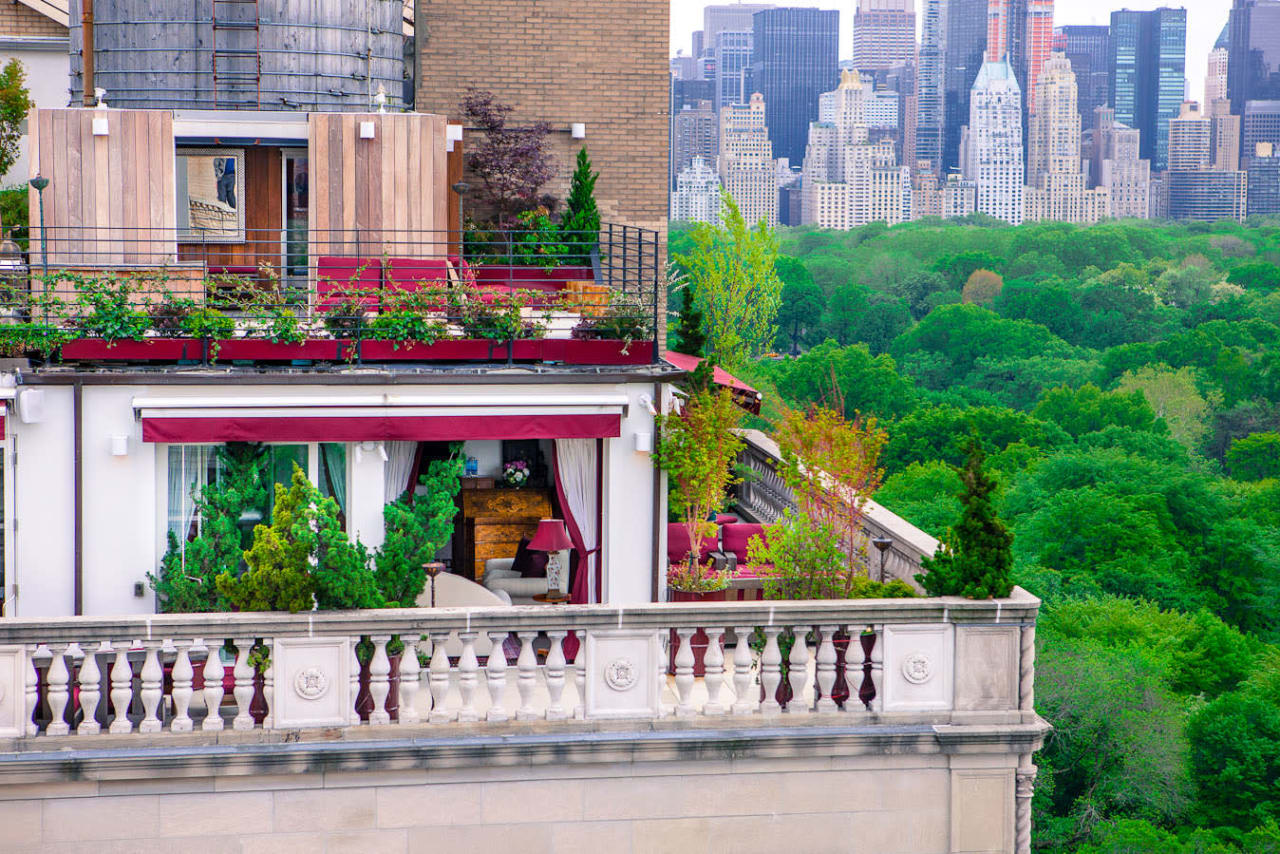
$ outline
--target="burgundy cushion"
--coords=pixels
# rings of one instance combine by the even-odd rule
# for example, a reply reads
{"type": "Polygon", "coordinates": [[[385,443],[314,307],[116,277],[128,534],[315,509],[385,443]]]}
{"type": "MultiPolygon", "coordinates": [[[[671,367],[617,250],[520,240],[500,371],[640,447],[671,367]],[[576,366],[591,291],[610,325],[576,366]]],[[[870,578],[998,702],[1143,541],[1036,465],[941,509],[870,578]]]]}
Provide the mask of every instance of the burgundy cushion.
{"type": "Polygon", "coordinates": [[[392,258],[387,260],[385,269],[388,286],[400,290],[415,291],[425,287],[444,288],[449,286],[447,261],[435,259],[420,259],[392,258]]]}
{"type": "Polygon", "coordinates": [[[736,523],[740,521],[737,517],[730,514],[725,514],[721,513],[716,515],[715,520],[716,524],[720,526],[728,524],[736,523]]]}
{"type": "Polygon", "coordinates": [[[724,552],[736,555],[739,565],[748,564],[748,544],[751,537],[758,535],[765,539],[764,526],[758,524],[740,523],[724,524],[721,529],[724,552]]]}
{"type": "Polygon", "coordinates": [[[522,578],[545,578],[548,557],[545,552],[530,550],[528,546],[530,541],[528,537],[522,537],[518,545],[516,555],[511,568],[513,572],[518,572],[522,578]]]}
{"type": "Polygon", "coordinates": [[[356,291],[374,291],[368,298],[360,297],[360,303],[367,307],[375,307],[379,301],[377,293],[382,284],[382,264],[379,258],[353,258],[333,256],[321,256],[317,261],[317,293],[322,298],[319,303],[321,310],[342,302],[345,292],[356,291]]]}
{"type": "MultiPolygon", "coordinates": [[[[686,560],[691,551],[690,540],[687,527],[682,523],[668,523],[668,539],[667,550],[669,563],[679,563],[686,560]]],[[[703,537],[698,560],[700,564],[707,561],[711,553],[716,550],[718,544],[715,537],[703,537]]]]}

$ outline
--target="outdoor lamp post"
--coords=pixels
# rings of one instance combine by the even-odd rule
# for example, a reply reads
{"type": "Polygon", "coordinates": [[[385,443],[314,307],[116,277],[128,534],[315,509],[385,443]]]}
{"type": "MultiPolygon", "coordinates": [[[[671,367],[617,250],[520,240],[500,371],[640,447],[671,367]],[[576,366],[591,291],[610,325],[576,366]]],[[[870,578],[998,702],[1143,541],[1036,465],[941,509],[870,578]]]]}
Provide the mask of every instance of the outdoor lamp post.
{"type": "Polygon", "coordinates": [[[529,550],[546,552],[548,556],[547,572],[548,596],[563,596],[564,567],[562,563],[562,553],[572,547],[572,543],[567,533],[563,519],[542,519],[534,536],[527,546],[529,550]]]}
{"type": "Polygon", "coordinates": [[[876,536],[871,541],[879,553],[879,580],[882,584],[885,580],[884,564],[885,560],[885,551],[892,545],[893,540],[887,537],[881,536],[876,536]]]}
{"type": "Polygon", "coordinates": [[[41,249],[43,272],[47,282],[48,271],[47,246],[43,200],[43,192],[50,183],[50,179],[38,174],[28,182],[37,191],[38,197],[39,218],[41,237],[41,249]]]}

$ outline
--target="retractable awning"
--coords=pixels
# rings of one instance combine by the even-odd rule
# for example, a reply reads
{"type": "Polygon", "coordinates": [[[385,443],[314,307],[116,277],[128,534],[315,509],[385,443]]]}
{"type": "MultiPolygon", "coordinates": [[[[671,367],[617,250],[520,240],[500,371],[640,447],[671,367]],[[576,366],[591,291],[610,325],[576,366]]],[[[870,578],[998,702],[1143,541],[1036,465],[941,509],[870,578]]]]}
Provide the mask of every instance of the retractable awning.
{"type": "Polygon", "coordinates": [[[383,395],[307,397],[303,396],[134,398],[133,406],[142,423],[144,443],[219,443],[233,441],[280,442],[332,442],[398,440],[416,441],[482,439],[601,438],[619,437],[629,398],[624,395],[383,395]]]}

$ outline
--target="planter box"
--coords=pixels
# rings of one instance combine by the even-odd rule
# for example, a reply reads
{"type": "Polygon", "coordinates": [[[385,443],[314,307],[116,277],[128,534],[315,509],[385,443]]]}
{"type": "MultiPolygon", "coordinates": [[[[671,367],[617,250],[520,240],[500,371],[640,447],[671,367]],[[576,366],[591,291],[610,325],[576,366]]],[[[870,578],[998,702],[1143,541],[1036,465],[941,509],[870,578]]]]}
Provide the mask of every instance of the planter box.
{"type": "Polygon", "coordinates": [[[549,361],[560,361],[570,364],[595,365],[637,365],[650,364],[653,360],[653,341],[633,341],[629,343],[620,340],[562,339],[560,340],[548,340],[546,344],[563,345],[563,351],[559,346],[544,348],[544,360],[549,361]]]}
{"type": "Polygon", "coordinates": [[[120,340],[109,342],[103,339],[83,338],[62,345],[61,352],[63,360],[86,361],[121,360],[140,361],[154,360],[163,361],[180,361],[186,359],[200,359],[203,351],[200,342],[189,339],[152,338],[141,341],[129,340],[120,340]]]}
{"type": "Polygon", "coordinates": [[[275,342],[259,339],[238,338],[218,341],[217,360],[222,361],[244,360],[249,361],[292,361],[297,360],[320,361],[347,361],[351,341],[346,340],[316,339],[295,343],[275,342]]]}
{"type": "Polygon", "coordinates": [[[507,356],[506,342],[474,339],[444,339],[432,343],[400,342],[385,340],[365,340],[360,345],[361,360],[366,361],[505,361],[507,356]]]}
{"type": "MultiPolygon", "coordinates": [[[[709,643],[709,637],[702,629],[698,629],[690,639],[690,646],[694,657],[693,672],[695,677],[705,676],[705,656],[709,643]]],[[[720,602],[726,599],[726,590],[702,593],[690,592],[668,589],[668,602],[720,602]]],[[[680,640],[676,631],[672,628],[669,635],[669,659],[668,673],[672,675],[676,674],[676,657],[678,653],[680,640]]],[[[720,646],[723,651],[724,635],[720,639],[720,646]]]]}

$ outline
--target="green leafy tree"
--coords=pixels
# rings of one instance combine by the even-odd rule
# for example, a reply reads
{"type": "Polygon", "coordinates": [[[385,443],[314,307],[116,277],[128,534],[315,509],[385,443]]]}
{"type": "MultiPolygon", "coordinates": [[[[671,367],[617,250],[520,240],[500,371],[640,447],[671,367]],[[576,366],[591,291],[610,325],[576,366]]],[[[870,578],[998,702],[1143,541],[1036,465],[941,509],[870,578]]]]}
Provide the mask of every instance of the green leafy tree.
{"type": "Polygon", "coordinates": [[[922,559],[923,573],[916,576],[916,580],[932,595],[958,595],[974,599],[998,598],[1006,596],[1012,591],[1013,536],[997,515],[993,500],[997,482],[982,469],[985,455],[978,444],[973,442],[964,468],[958,472],[964,487],[960,495],[962,509],[960,518],[935,556],[922,559]]]}
{"type": "Polygon", "coordinates": [[[167,613],[223,611],[230,607],[219,595],[216,579],[223,574],[236,574],[242,562],[245,535],[237,523],[247,512],[265,517],[270,458],[262,444],[230,443],[217,449],[219,477],[192,495],[194,513],[201,521],[199,533],[184,546],[172,530],[168,534],[168,546],[157,574],[148,574],[151,587],[156,591],[160,609],[167,613]]]}
{"type": "Polygon", "coordinates": [[[561,225],[564,234],[563,242],[568,249],[565,263],[587,266],[591,264],[591,250],[597,245],[601,219],[594,195],[594,190],[599,174],[592,171],[590,159],[585,146],[578,151],[575,170],[572,175],[565,213],[561,225]]]}
{"type": "Polygon", "coordinates": [[[1035,417],[1057,423],[1070,434],[1077,437],[1089,432],[1095,432],[1112,425],[1140,431],[1164,434],[1168,432],[1168,426],[1158,419],[1140,390],[1105,392],[1090,382],[1077,389],[1061,387],[1047,391],[1032,413],[1035,417]]]}
{"type": "Polygon", "coordinates": [[[1214,406],[1221,403],[1221,396],[1211,391],[1208,398],[1199,392],[1197,372],[1193,368],[1185,367],[1175,370],[1162,365],[1149,365],[1134,371],[1128,371],[1121,377],[1117,390],[1125,393],[1140,392],[1157,417],[1164,420],[1172,437],[1189,448],[1197,447],[1209,430],[1209,419],[1214,406]]]}
{"type": "Polygon", "coordinates": [[[1233,441],[1226,455],[1226,463],[1233,477],[1240,480],[1261,480],[1269,478],[1280,478],[1280,432],[1259,432],[1233,441]]]}
{"type": "Polygon", "coordinates": [[[15,58],[8,61],[0,71],[0,175],[6,174],[13,166],[19,153],[19,146],[22,135],[22,126],[33,104],[26,86],[26,72],[21,62],[15,58]]]}
{"type": "Polygon", "coordinates": [[[424,589],[426,577],[424,564],[434,560],[437,552],[450,538],[453,532],[453,520],[458,510],[455,499],[460,487],[461,460],[459,447],[448,460],[432,461],[420,482],[426,488],[424,494],[410,498],[407,494],[385,506],[383,513],[386,535],[383,545],[375,554],[375,572],[378,588],[391,607],[414,607],[417,599],[424,589]]]}
{"type": "Polygon", "coordinates": [[[798,354],[813,330],[817,327],[826,303],[826,297],[805,267],[796,259],[780,254],[776,262],[776,268],[779,278],[784,282],[777,320],[779,325],[781,340],[792,354],[798,354]]]}
{"type": "Polygon", "coordinates": [[[670,348],[677,352],[700,357],[704,355],[706,337],[703,331],[703,317],[691,292],[690,286],[686,284],[679,305],[678,319],[675,331],[675,343],[670,348]]]}
{"type": "Polygon", "coordinates": [[[732,370],[752,356],[766,352],[771,348],[777,331],[775,324],[783,287],[775,268],[778,246],[776,234],[763,221],[751,227],[746,223],[731,196],[724,193],[721,226],[701,222],[693,230],[694,250],[676,259],[687,271],[696,304],[703,314],[708,351],[727,369],[732,370]]]}
{"type": "Polygon", "coordinates": [[[828,340],[795,359],[783,361],[772,367],[770,372],[778,389],[786,399],[797,405],[824,404],[840,407],[845,417],[854,418],[859,412],[883,418],[897,417],[911,410],[916,394],[911,383],[898,374],[893,359],[886,355],[872,356],[865,344],[841,347],[828,340]]]}
{"type": "Polygon", "coordinates": [[[961,505],[958,496],[962,486],[955,468],[935,459],[925,463],[912,463],[902,471],[888,477],[875,496],[875,500],[883,506],[934,536],[941,536],[959,520],[961,505]]]}
{"type": "Polygon", "coordinates": [[[955,289],[961,289],[975,271],[982,269],[999,272],[1004,266],[1004,259],[985,251],[977,250],[967,250],[951,255],[945,255],[934,264],[935,271],[944,274],[955,289]]]}

